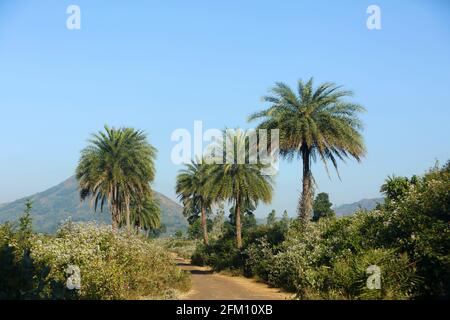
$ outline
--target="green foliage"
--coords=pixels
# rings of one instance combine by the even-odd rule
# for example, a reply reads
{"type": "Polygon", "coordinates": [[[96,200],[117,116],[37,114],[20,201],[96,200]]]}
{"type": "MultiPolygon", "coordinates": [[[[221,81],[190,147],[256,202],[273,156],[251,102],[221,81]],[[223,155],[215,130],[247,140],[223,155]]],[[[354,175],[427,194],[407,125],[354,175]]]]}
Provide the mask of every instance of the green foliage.
{"type": "Polygon", "coordinates": [[[186,259],[190,259],[196,249],[196,247],[199,242],[198,240],[193,240],[180,238],[168,237],[166,238],[160,238],[154,240],[157,245],[165,249],[165,251],[172,253],[179,257],[186,259]]]}
{"type": "Polygon", "coordinates": [[[402,299],[409,298],[414,287],[418,280],[414,273],[414,269],[405,254],[399,254],[395,250],[376,248],[370,237],[368,241],[366,235],[371,232],[367,228],[373,221],[369,213],[363,212],[353,217],[337,219],[321,219],[315,224],[298,225],[291,229],[288,238],[283,244],[283,248],[273,258],[269,274],[269,283],[297,293],[299,298],[306,299],[402,299]],[[369,290],[366,286],[367,275],[366,271],[370,265],[376,265],[381,269],[382,285],[381,290],[369,290]]]}
{"type": "Polygon", "coordinates": [[[35,261],[31,255],[31,250],[33,238],[31,213],[32,207],[32,201],[27,201],[23,216],[19,220],[19,225],[16,227],[8,223],[0,225],[0,300],[9,299],[48,299],[60,296],[64,290],[60,290],[61,284],[54,280],[49,279],[50,266],[35,261]]]}
{"type": "Polygon", "coordinates": [[[398,200],[402,197],[407,194],[411,186],[416,184],[419,182],[417,176],[413,176],[410,180],[406,177],[401,177],[389,176],[385,181],[385,183],[381,186],[380,191],[386,195],[388,201],[393,201],[398,200]]]}
{"type": "Polygon", "coordinates": [[[233,224],[228,221],[225,224],[225,230],[221,237],[212,242],[207,246],[198,246],[192,257],[192,263],[199,265],[208,265],[217,271],[226,270],[230,270],[250,276],[256,276],[267,281],[267,272],[263,267],[267,261],[261,258],[258,254],[263,252],[267,254],[267,250],[259,252],[259,248],[254,244],[268,244],[272,250],[276,251],[277,246],[283,242],[289,227],[289,220],[282,220],[274,223],[272,226],[249,223],[247,228],[243,228],[243,247],[240,249],[236,248],[234,240],[235,234],[233,224]]]}
{"type": "Polygon", "coordinates": [[[266,221],[266,224],[270,226],[275,224],[276,220],[276,212],[277,211],[273,210],[268,214],[266,221]]]}
{"type": "Polygon", "coordinates": [[[313,216],[312,220],[317,222],[320,218],[327,217],[331,217],[335,216],[335,212],[331,209],[332,205],[332,204],[329,200],[329,195],[326,193],[319,193],[314,201],[313,206],[313,216]]]}
{"type": "Polygon", "coordinates": [[[248,276],[255,276],[262,280],[267,282],[269,278],[270,269],[273,262],[274,252],[274,245],[267,240],[267,236],[257,237],[254,242],[248,242],[250,243],[245,250],[245,255],[244,274],[248,276]]]}
{"type": "Polygon", "coordinates": [[[177,238],[179,239],[183,238],[183,231],[181,230],[177,230],[174,235],[176,239],[177,238]]]}
{"type": "Polygon", "coordinates": [[[198,223],[193,228],[197,228],[199,222],[201,226],[200,230],[205,243],[206,245],[208,242],[208,226],[206,225],[207,215],[210,211],[215,199],[215,197],[211,194],[207,185],[210,178],[210,174],[211,166],[207,164],[200,164],[193,161],[189,164],[187,164],[185,169],[184,169],[178,174],[176,184],[176,192],[184,207],[183,213],[187,217],[190,224],[198,223]],[[200,222],[197,221],[200,215],[200,222]]]}
{"type": "MultiPolygon", "coordinates": [[[[131,222],[138,232],[141,230],[144,231],[156,230],[160,228],[161,224],[161,209],[158,200],[148,195],[138,200],[134,199],[131,203],[131,210],[130,214],[131,222]]],[[[125,221],[121,221],[118,226],[125,226],[125,221]]]]}
{"type": "Polygon", "coordinates": [[[154,239],[159,238],[162,234],[166,233],[167,229],[165,224],[162,224],[157,228],[149,230],[147,230],[147,236],[150,238],[154,239]]]}
{"type": "MultiPolygon", "coordinates": [[[[198,218],[196,220],[189,225],[187,233],[188,238],[193,240],[196,239],[196,240],[203,239],[203,230],[201,220],[202,219],[198,218]]],[[[209,219],[207,219],[207,232],[211,232],[213,225],[213,221],[209,219]]]]}
{"type": "Polygon", "coordinates": [[[222,237],[224,233],[226,228],[225,225],[225,212],[224,205],[223,203],[219,203],[216,211],[214,215],[211,217],[212,221],[212,225],[211,229],[210,234],[212,240],[216,240],[221,237],[222,237]]]}
{"type": "Polygon", "coordinates": [[[257,147],[249,144],[249,138],[245,131],[238,129],[234,130],[226,130],[223,134],[223,145],[217,147],[223,149],[219,154],[223,155],[222,164],[211,166],[210,177],[208,180],[208,188],[211,195],[218,201],[229,201],[233,206],[236,237],[236,246],[241,249],[242,245],[241,214],[250,208],[255,208],[259,202],[267,203],[271,202],[273,190],[273,181],[271,177],[263,174],[262,172],[267,166],[260,164],[249,163],[248,156],[254,152],[251,148],[257,147]],[[233,150],[228,150],[227,145],[231,142],[233,146],[233,150]],[[239,161],[245,153],[245,158],[243,162],[239,161]]]}
{"type": "Polygon", "coordinates": [[[415,264],[417,275],[424,279],[417,291],[417,295],[422,296],[435,297],[450,296],[450,229],[449,225],[450,219],[450,171],[448,165],[442,168],[434,167],[423,178],[419,178],[409,187],[408,192],[397,200],[389,201],[383,209],[386,227],[383,231],[386,246],[398,246],[402,252],[406,252],[415,264]]]}

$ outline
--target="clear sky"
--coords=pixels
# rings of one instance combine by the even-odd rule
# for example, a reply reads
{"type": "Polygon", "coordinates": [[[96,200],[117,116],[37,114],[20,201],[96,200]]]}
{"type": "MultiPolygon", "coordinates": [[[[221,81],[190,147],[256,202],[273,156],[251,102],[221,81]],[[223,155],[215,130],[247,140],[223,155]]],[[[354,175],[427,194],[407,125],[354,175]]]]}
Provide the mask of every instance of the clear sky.
{"type": "MultiPolygon", "coordinates": [[[[319,191],[329,192],[333,204],[340,204],[378,196],[379,187],[388,174],[409,175],[423,172],[438,160],[444,162],[450,158],[450,3],[446,1],[298,1],[205,1],[113,1],[71,0],[38,1],[0,0],[0,203],[29,195],[55,185],[73,174],[82,148],[91,133],[102,129],[104,124],[142,128],[149,134],[150,140],[159,150],[155,189],[173,198],[175,177],[179,168],[171,163],[170,152],[175,143],[170,140],[171,132],[179,127],[193,130],[194,120],[202,120],[205,128],[248,127],[246,116],[265,107],[260,99],[277,80],[295,86],[298,79],[314,76],[317,82],[332,81],[356,92],[353,100],[365,106],[367,110],[363,117],[368,155],[361,164],[351,161],[341,165],[341,182],[334,173],[330,180],[319,162],[313,168],[319,191]],[[366,26],[367,6],[375,4],[381,8],[382,29],[369,31],[366,26]],[[81,8],[81,30],[68,30],[66,9],[72,3],[81,8]]],[[[300,189],[301,163],[296,161],[291,163],[282,162],[272,205],[279,213],[286,208],[293,216],[300,189]]],[[[257,213],[264,216],[270,209],[262,206],[257,213]]]]}

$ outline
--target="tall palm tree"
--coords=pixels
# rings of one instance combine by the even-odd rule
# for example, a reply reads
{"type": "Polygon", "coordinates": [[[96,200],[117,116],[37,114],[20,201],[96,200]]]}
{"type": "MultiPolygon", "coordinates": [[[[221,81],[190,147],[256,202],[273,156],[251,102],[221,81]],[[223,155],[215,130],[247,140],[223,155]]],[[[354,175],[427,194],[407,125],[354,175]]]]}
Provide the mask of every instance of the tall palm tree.
{"type": "Polygon", "coordinates": [[[99,205],[102,212],[106,204],[111,213],[113,229],[117,229],[121,220],[125,217],[127,227],[131,232],[131,203],[134,197],[140,197],[151,192],[150,184],[153,180],[155,173],[154,160],[156,156],[156,149],[148,143],[146,135],[143,131],[130,128],[110,128],[105,125],[105,131],[93,134],[88,146],[82,150],[76,174],[80,189],[80,196],[82,201],[89,197],[96,211],[99,205]]]}
{"type": "Polygon", "coordinates": [[[176,192],[184,207],[184,214],[187,216],[196,216],[199,212],[201,216],[201,223],[204,243],[207,245],[209,242],[207,227],[207,212],[211,210],[213,201],[209,194],[208,190],[206,186],[208,178],[209,164],[200,164],[197,162],[192,161],[191,163],[187,164],[185,169],[181,170],[177,177],[176,186],[176,192]]]}
{"type": "Polygon", "coordinates": [[[277,83],[271,90],[272,94],[262,99],[271,104],[269,108],[251,115],[248,121],[261,120],[258,128],[267,129],[280,129],[280,155],[290,161],[296,155],[303,160],[303,168],[302,194],[299,200],[298,211],[299,217],[305,221],[310,221],[312,214],[312,204],[314,191],[313,178],[311,171],[311,161],[318,159],[322,160],[328,173],[327,161],[331,161],[339,176],[337,161],[350,157],[354,158],[359,162],[366,152],[361,132],[363,126],[357,115],[365,109],[357,104],[344,101],[343,98],[352,96],[352,92],[344,90],[332,83],[323,83],[314,89],[312,77],[308,82],[298,81],[297,94],[284,83],[277,83]]]}
{"type": "MultiPolygon", "coordinates": [[[[244,163],[238,160],[241,158],[240,152],[251,149],[246,133],[239,129],[232,131],[226,130],[224,133],[224,142],[232,142],[232,151],[221,153],[225,155],[224,164],[219,164],[213,165],[210,171],[210,177],[208,180],[208,189],[211,196],[219,201],[222,200],[228,200],[233,206],[235,211],[236,237],[236,244],[238,248],[242,248],[242,234],[241,213],[242,209],[248,206],[252,206],[256,207],[259,201],[266,203],[271,202],[273,189],[271,176],[266,176],[261,173],[264,165],[257,163],[249,163],[249,155],[246,153],[244,163]]],[[[230,148],[227,144],[224,148],[230,148]]]]}

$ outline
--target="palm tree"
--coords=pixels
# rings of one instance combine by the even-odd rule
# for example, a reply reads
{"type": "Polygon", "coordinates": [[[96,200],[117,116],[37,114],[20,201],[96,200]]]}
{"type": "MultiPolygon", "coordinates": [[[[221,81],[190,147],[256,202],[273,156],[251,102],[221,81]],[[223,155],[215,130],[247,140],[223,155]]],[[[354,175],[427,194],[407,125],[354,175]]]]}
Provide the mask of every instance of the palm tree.
{"type": "Polygon", "coordinates": [[[271,177],[262,174],[263,165],[256,163],[249,163],[249,158],[246,154],[244,163],[240,163],[239,159],[240,157],[239,153],[249,149],[249,142],[245,132],[239,129],[232,131],[228,130],[224,132],[224,141],[233,142],[233,152],[226,153],[224,164],[220,164],[212,165],[208,182],[208,186],[209,194],[218,201],[223,200],[227,200],[232,204],[235,211],[236,237],[236,244],[238,248],[242,248],[241,212],[243,208],[250,206],[256,207],[259,201],[266,203],[271,201],[273,189],[271,177]]]}
{"type": "Polygon", "coordinates": [[[312,215],[313,187],[313,177],[311,171],[311,161],[318,159],[322,160],[328,173],[327,161],[331,161],[339,176],[337,161],[350,157],[354,158],[359,162],[366,152],[362,136],[360,132],[363,127],[357,113],[364,111],[363,107],[357,104],[343,101],[343,98],[352,96],[352,92],[344,90],[332,83],[323,83],[314,89],[313,85],[312,77],[306,84],[301,79],[298,83],[297,94],[284,83],[277,83],[271,90],[272,95],[264,97],[263,100],[271,104],[269,108],[251,115],[248,121],[260,120],[259,129],[280,129],[280,155],[290,161],[296,155],[303,160],[303,170],[302,193],[299,201],[298,210],[299,217],[305,221],[309,221],[312,215]]]}
{"type": "Polygon", "coordinates": [[[157,199],[153,198],[152,194],[147,194],[141,199],[133,199],[131,202],[131,217],[130,217],[132,225],[135,227],[137,232],[140,230],[146,231],[148,235],[151,230],[159,228],[161,225],[161,210],[157,199]]]}
{"type": "Polygon", "coordinates": [[[156,156],[156,149],[148,143],[146,135],[143,131],[130,128],[110,128],[105,125],[105,132],[100,132],[93,134],[88,146],[82,150],[76,174],[80,189],[80,196],[82,201],[89,197],[96,211],[99,205],[101,212],[107,206],[111,213],[113,229],[117,229],[125,213],[127,229],[131,232],[131,203],[134,197],[142,197],[151,192],[150,184],[153,180],[155,173],[154,160],[156,156]]]}
{"type": "Polygon", "coordinates": [[[207,214],[211,209],[213,202],[206,187],[208,177],[208,173],[210,166],[207,164],[200,164],[197,162],[192,161],[190,164],[186,164],[186,168],[180,171],[179,175],[177,177],[176,188],[176,192],[184,207],[184,214],[187,216],[197,216],[200,211],[201,217],[201,223],[204,243],[207,245],[209,241],[207,226],[207,214]]]}

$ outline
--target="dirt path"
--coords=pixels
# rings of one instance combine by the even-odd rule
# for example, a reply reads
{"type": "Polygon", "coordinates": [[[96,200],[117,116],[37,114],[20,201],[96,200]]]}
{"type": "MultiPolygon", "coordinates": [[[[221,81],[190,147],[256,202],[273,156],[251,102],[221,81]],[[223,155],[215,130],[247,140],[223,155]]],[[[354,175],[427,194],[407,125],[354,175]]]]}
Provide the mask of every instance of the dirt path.
{"type": "Polygon", "coordinates": [[[187,261],[180,258],[176,258],[176,262],[179,267],[184,270],[190,271],[192,276],[192,287],[190,291],[179,298],[182,300],[281,300],[290,299],[290,295],[280,292],[280,289],[271,288],[264,284],[242,277],[234,277],[217,273],[213,273],[209,268],[194,266],[187,261]]]}

